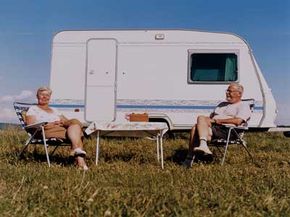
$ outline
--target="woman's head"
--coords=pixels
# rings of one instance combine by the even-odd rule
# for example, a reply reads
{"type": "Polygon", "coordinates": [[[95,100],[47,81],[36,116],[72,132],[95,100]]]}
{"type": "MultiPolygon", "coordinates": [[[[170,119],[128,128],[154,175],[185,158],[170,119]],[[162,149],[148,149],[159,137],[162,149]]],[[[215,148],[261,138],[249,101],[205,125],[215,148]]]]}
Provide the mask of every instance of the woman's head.
{"type": "Polygon", "coordinates": [[[50,96],[52,94],[52,90],[48,87],[44,86],[39,88],[38,88],[36,96],[39,96],[40,93],[45,92],[47,92],[50,96]]]}
{"type": "Polygon", "coordinates": [[[41,87],[39,88],[38,88],[36,96],[38,100],[38,104],[43,105],[44,105],[48,104],[52,93],[52,90],[48,87],[41,87]]]}

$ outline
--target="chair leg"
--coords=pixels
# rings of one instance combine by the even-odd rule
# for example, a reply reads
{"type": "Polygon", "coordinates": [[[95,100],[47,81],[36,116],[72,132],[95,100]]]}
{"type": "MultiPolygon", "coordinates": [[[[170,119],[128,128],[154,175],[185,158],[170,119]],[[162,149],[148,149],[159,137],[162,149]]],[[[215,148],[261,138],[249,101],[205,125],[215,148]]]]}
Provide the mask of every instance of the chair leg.
{"type": "Polygon", "coordinates": [[[253,163],[254,161],[253,157],[247,147],[246,143],[235,130],[234,131],[236,135],[239,139],[241,142],[241,144],[248,154],[252,161],[253,163]]]}
{"type": "Polygon", "coordinates": [[[27,140],[19,155],[20,158],[28,147],[32,139],[32,137],[31,137],[28,139],[27,140]]]}
{"type": "Polygon", "coordinates": [[[217,145],[215,146],[219,153],[220,154],[222,155],[224,153],[220,150],[222,149],[217,145]]]}
{"type": "Polygon", "coordinates": [[[232,129],[233,128],[229,128],[229,132],[228,132],[226,144],[225,149],[224,155],[222,160],[221,165],[223,165],[225,160],[226,155],[229,143],[231,133],[232,129]]]}
{"type": "Polygon", "coordinates": [[[24,152],[28,147],[30,143],[38,131],[36,130],[32,136],[29,136],[31,137],[27,139],[26,142],[19,155],[20,158],[24,152]]]}
{"type": "Polygon", "coordinates": [[[245,140],[244,142],[243,139],[241,144],[244,148],[248,154],[252,161],[253,163],[254,161],[253,157],[248,149],[246,143],[245,145],[245,140]]]}
{"type": "Polygon", "coordinates": [[[56,150],[59,146],[60,145],[56,145],[52,152],[51,151],[50,155],[53,155],[56,150]]]}
{"type": "Polygon", "coordinates": [[[46,154],[47,161],[49,168],[50,166],[50,161],[48,151],[46,140],[44,128],[42,125],[41,127],[43,139],[43,142],[46,154]]]}

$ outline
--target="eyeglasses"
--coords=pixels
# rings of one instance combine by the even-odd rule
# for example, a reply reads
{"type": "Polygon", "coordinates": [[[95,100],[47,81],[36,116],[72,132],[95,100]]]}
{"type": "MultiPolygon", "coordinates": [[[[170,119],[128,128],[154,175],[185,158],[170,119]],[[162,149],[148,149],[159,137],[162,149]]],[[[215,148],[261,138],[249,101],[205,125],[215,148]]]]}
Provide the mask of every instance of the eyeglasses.
{"type": "Polygon", "coordinates": [[[227,93],[240,92],[238,90],[228,90],[224,91],[227,93]]]}

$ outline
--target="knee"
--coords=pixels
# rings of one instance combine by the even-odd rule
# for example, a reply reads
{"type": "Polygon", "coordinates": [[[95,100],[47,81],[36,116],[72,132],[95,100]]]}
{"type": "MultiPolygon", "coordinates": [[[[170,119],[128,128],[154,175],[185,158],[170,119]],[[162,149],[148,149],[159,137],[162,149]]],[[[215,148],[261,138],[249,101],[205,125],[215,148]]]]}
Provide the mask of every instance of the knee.
{"type": "Polygon", "coordinates": [[[208,117],[201,115],[199,117],[198,115],[197,122],[198,123],[205,122],[206,121],[208,117]]]}
{"type": "Polygon", "coordinates": [[[81,128],[83,127],[82,123],[77,119],[70,119],[67,124],[68,126],[77,125],[81,128]]]}
{"type": "Polygon", "coordinates": [[[194,132],[196,129],[196,124],[194,124],[191,130],[191,132],[194,132]]]}
{"type": "Polygon", "coordinates": [[[71,124],[76,124],[80,126],[81,127],[82,127],[82,123],[77,119],[71,119],[70,122],[71,120],[71,124]]]}

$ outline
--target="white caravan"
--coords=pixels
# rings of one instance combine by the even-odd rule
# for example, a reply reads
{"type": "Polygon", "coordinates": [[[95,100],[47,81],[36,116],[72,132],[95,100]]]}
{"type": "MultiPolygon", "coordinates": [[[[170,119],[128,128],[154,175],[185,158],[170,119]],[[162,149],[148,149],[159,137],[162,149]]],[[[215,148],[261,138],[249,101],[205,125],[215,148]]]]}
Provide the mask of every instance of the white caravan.
{"type": "Polygon", "coordinates": [[[101,31],[64,31],[57,33],[53,39],[50,82],[50,86],[53,91],[52,106],[58,107],[66,116],[78,118],[85,122],[98,121],[127,121],[128,114],[135,113],[148,113],[151,121],[161,121],[166,122],[171,130],[179,130],[190,129],[195,122],[198,115],[207,115],[212,111],[216,104],[225,98],[225,91],[229,83],[237,82],[243,85],[245,89],[243,98],[255,98],[255,107],[249,126],[255,128],[266,128],[275,127],[274,121],[276,117],[276,104],[272,94],[254,57],[251,49],[244,39],[235,34],[185,30],[103,30],[101,31]]]}

